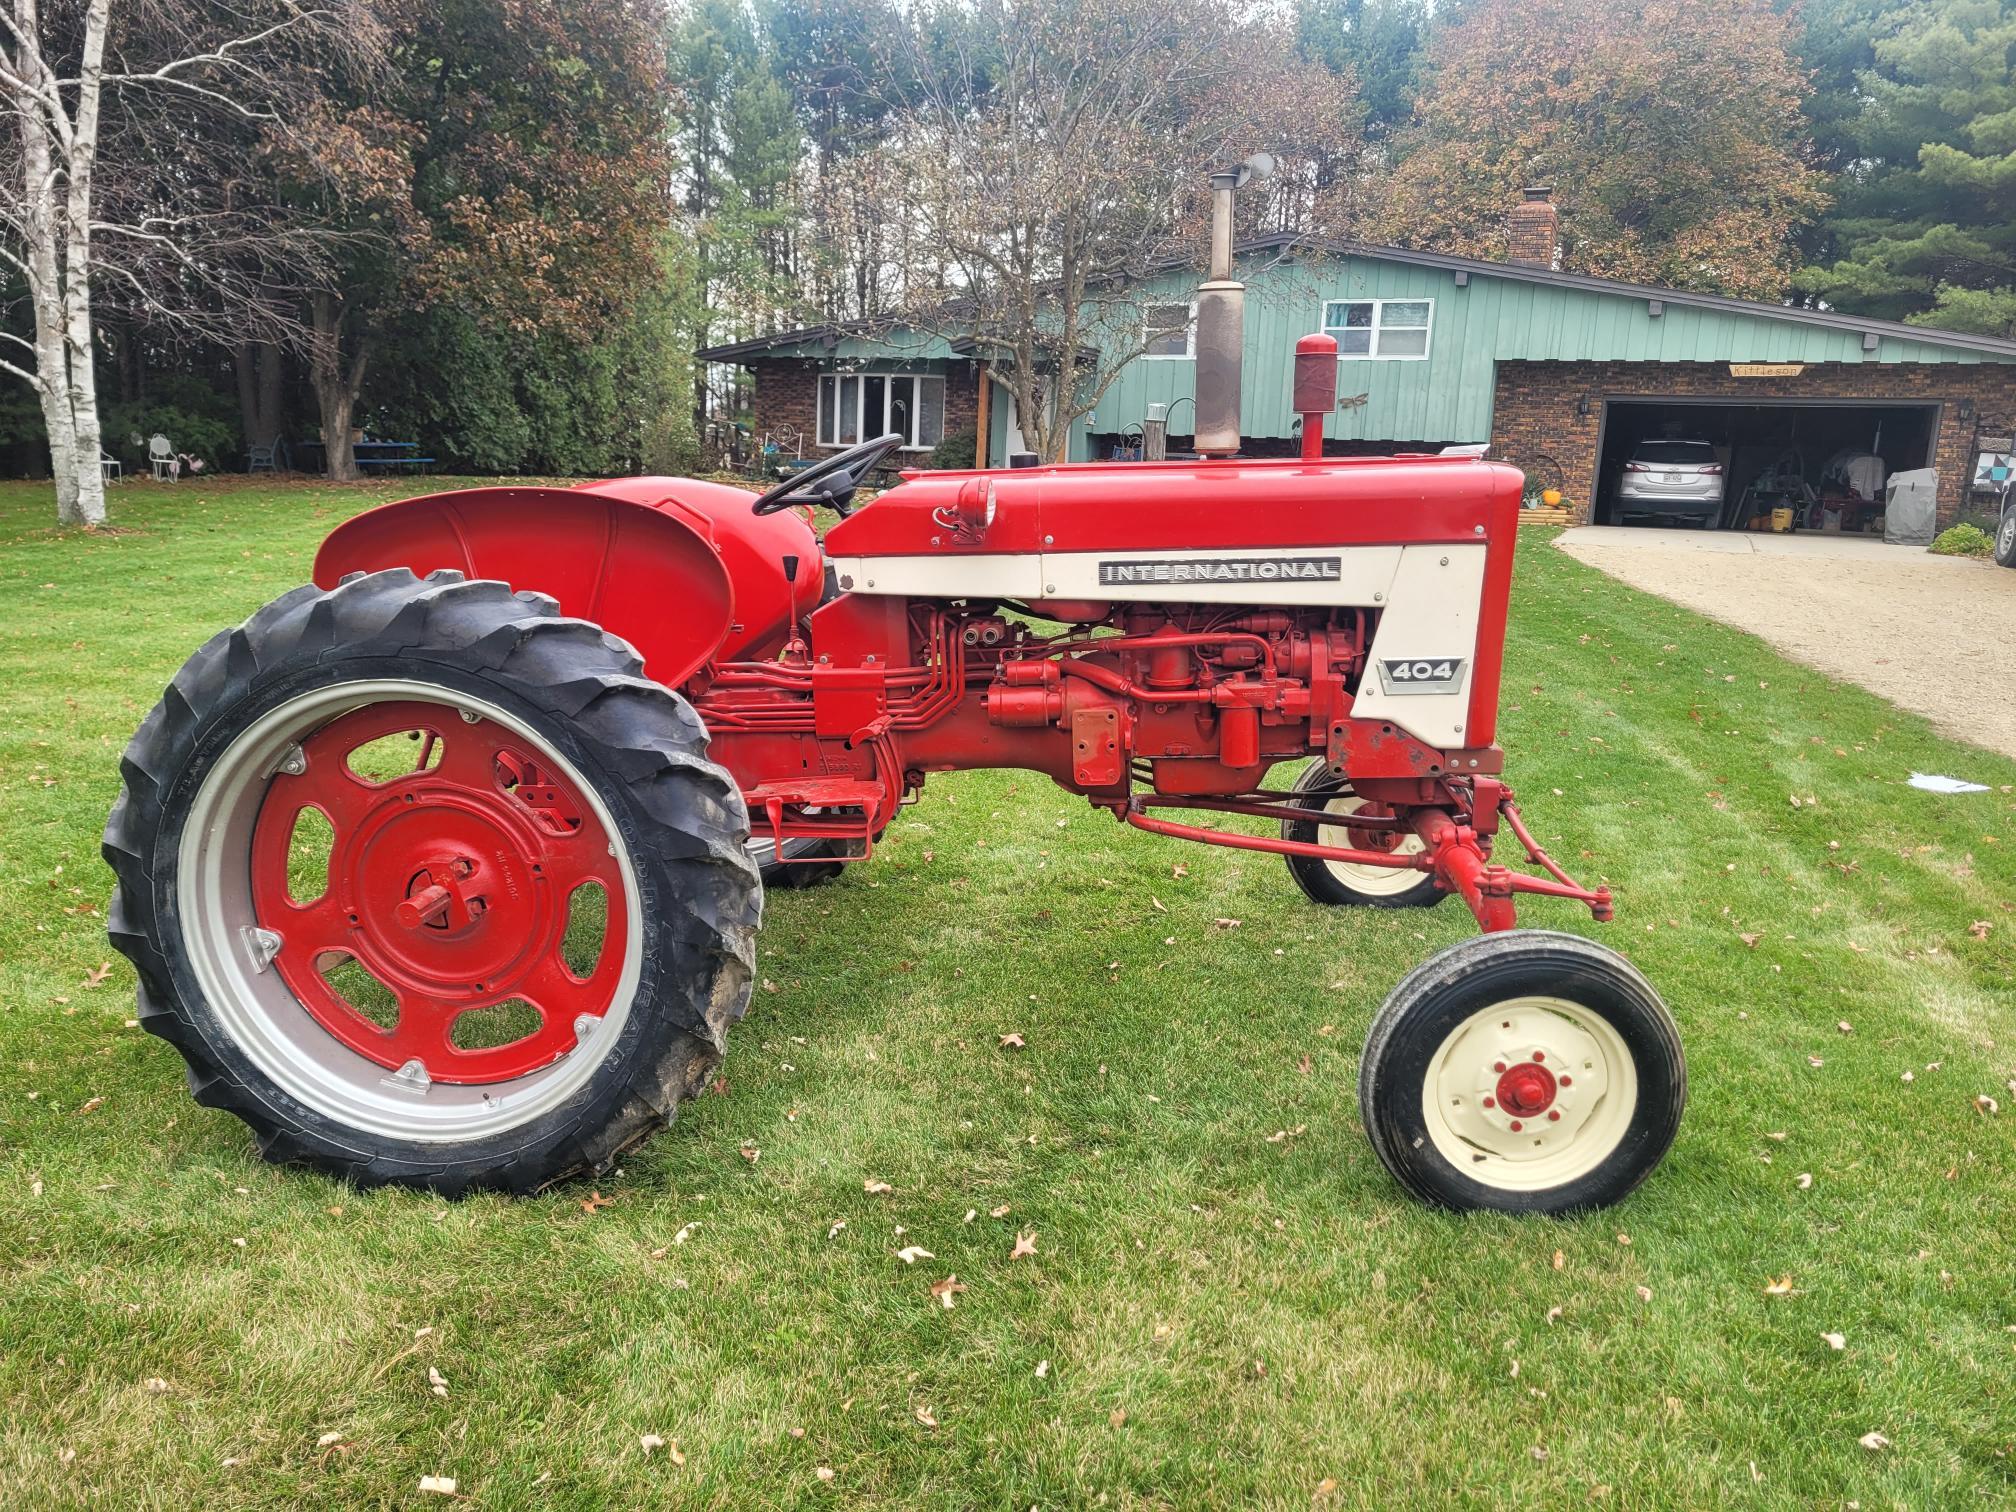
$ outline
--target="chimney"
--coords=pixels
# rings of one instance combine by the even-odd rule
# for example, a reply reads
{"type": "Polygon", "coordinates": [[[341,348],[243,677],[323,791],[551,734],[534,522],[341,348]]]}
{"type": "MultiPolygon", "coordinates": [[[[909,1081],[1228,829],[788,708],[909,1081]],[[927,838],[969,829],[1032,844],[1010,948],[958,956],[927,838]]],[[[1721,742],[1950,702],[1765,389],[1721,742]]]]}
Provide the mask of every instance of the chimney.
{"type": "Polygon", "coordinates": [[[1552,185],[1536,185],[1523,189],[1524,200],[1509,211],[1507,218],[1508,242],[1508,260],[1512,263],[1551,270],[1555,266],[1558,243],[1559,212],[1551,201],[1552,185]]]}

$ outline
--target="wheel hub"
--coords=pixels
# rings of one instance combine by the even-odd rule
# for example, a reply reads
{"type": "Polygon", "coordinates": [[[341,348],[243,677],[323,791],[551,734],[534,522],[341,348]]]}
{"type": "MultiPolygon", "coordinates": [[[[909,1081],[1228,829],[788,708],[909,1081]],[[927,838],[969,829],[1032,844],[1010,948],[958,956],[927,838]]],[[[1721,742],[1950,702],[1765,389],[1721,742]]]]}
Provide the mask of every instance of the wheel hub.
{"type": "Polygon", "coordinates": [[[627,913],[614,847],[604,827],[526,736],[438,704],[396,700],[352,710],[303,738],[272,778],[252,837],[252,892],[258,927],[281,937],[272,964],[308,1014],[344,1046],[406,1076],[416,1061],[428,1082],[494,1084],[521,1078],[566,1055],[609,1008],[622,962],[627,913]],[[607,923],[594,960],[582,974],[570,968],[564,951],[575,894],[592,884],[605,890],[607,923]],[[304,902],[296,897],[289,871],[302,865],[293,841],[299,819],[310,810],[332,829],[325,890],[304,902]],[[375,779],[356,770],[359,749],[402,733],[421,737],[414,769],[375,779]],[[493,1007],[522,1030],[503,1043],[473,1044],[457,1024],[465,1015],[493,1007]],[[397,1006],[368,1013],[354,981],[341,991],[330,977],[354,962],[397,1006]]]}
{"type": "Polygon", "coordinates": [[[1549,999],[1524,999],[1476,1014],[1447,1038],[1428,1076],[1437,1121],[1468,1151],[1464,1161],[1473,1168],[1492,1159],[1520,1163],[1547,1160],[1571,1148],[1596,1114],[1611,1083],[1614,1056],[1590,1030],[1549,999]]]}
{"type": "Polygon", "coordinates": [[[1530,1062],[1510,1066],[1497,1080],[1495,1096],[1496,1102],[1508,1115],[1523,1118],[1532,1118],[1547,1111],[1554,1100],[1557,1088],[1555,1076],[1542,1065],[1530,1062]]]}

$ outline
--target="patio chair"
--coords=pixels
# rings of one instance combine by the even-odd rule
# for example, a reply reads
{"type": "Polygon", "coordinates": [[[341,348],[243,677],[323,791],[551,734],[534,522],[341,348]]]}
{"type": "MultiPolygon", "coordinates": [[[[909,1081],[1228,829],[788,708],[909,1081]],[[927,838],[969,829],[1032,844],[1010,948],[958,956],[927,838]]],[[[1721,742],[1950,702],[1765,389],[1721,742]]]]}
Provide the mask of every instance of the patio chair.
{"type": "Polygon", "coordinates": [[[101,449],[100,460],[102,478],[107,483],[123,481],[123,466],[117,458],[101,449]]]}
{"type": "Polygon", "coordinates": [[[276,433],[271,441],[262,445],[256,444],[247,448],[247,474],[262,472],[275,472],[287,470],[287,453],[280,435],[276,433]]]}
{"type": "Polygon", "coordinates": [[[147,445],[148,454],[155,481],[178,481],[181,470],[181,462],[168,438],[164,434],[157,433],[149,438],[147,445]]]}

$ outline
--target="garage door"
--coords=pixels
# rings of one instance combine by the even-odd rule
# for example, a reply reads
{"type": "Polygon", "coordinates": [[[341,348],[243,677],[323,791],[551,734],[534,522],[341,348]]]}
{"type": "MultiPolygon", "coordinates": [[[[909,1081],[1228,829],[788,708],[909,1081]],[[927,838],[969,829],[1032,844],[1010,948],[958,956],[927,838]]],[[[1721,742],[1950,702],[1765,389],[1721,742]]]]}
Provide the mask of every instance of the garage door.
{"type": "Polygon", "coordinates": [[[1650,397],[1606,400],[1598,444],[1595,521],[1609,524],[1746,528],[1751,518],[1788,506],[1805,518],[1827,503],[1849,531],[1868,522],[1880,506],[1882,482],[1891,472],[1930,466],[1938,429],[1939,405],[1922,403],[1761,401],[1745,403],[1650,397]]]}

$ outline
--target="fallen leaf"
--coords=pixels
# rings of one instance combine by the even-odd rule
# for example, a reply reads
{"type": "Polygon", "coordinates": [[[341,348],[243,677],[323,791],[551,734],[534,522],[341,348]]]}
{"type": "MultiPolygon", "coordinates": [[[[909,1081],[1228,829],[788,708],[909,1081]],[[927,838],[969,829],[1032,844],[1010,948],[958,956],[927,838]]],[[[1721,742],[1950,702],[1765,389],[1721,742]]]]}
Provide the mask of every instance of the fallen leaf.
{"type": "Polygon", "coordinates": [[[1844,1335],[1838,1332],[1823,1332],[1820,1336],[1833,1350],[1838,1351],[1844,1350],[1846,1342],[1844,1335]]]}
{"type": "Polygon", "coordinates": [[[871,1178],[863,1181],[863,1189],[865,1193],[872,1195],[888,1195],[893,1193],[893,1187],[888,1183],[871,1178]]]}
{"type": "Polygon", "coordinates": [[[1116,1408],[1109,1415],[1109,1427],[1117,1429],[1123,1426],[1127,1420],[1127,1411],[1123,1408],[1116,1408]]]}
{"type": "Polygon", "coordinates": [[[1002,1204],[990,1210],[989,1216],[995,1219],[1003,1218],[1009,1215],[1011,1208],[1009,1204],[1002,1204]]]}
{"type": "Polygon", "coordinates": [[[419,1490],[423,1493],[428,1493],[452,1496],[456,1494],[458,1483],[455,1478],[431,1475],[422,1475],[419,1480],[419,1490]]]}
{"type": "Polygon", "coordinates": [[[928,1407],[920,1405],[913,1409],[913,1416],[917,1422],[926,1427],[933,1428],[939,1426],[937,1419],[933,1415],[928,1407]]]}
{"type": "Polygon", "coordinates": [[[823,1465],[816,1468],[815,1474],[820,1481],[829,1482],[834,1479],[835,1473],[831,1468],[823,1465]]]}
{"type": "Polygon", "coordinates": [[[1754,949],[1762,937],[1760,933],[1740,933],[1739,938],[1747,947],[1754,949]]]}
{"type": "Polygon", "coordinates": [[[1046,1378],[1051,1368],[1051,1362],[1046,1359],[1039,1362],[1035,1368],[1034,1373],[1038,1379],[1046,1378]]]}
{"type": "Polygon", "coordinates": [[[597,1189],[593,1192],[590,1198],[581,1200],[580,1205],[583,1211],[592,1214],[600,1209],[613,1205],[616,1199],[603,1196],[597,1189]]]}
{"type": "Polygon", "coordinates": [[[685,1224],[675,1235],[673,1241],[673,1245],[682,1245],[686,1243],[699,1225],[696,1221],[685,1224]]]}
{"type": "Polygon", "coordinates": [[[743,1159],[753,1164],[760,1160],[760,1148],[752,1144],[745,1144],[740,1147],[740,1153],[743,1159]]]}
{"type": "Polygon", "coordinates": [[[833,1239],[848,1226],[844,1220],[837,1220],[830,1227],[826,1236],[828,1240],[833,1239]]]}
{"type": "Polygon", "coordinates": [[[105,981],[111,970],[111,963],[107,962],[102,964],[96,969],[87,971],[83,984],[86,988],[94,988],[100,985],[105,981]]]}
{"type": "Polygon", "coordinates": [[[1151,895],[1151,905],[1155,911],[1165,913],[1169,910],[1163,905],[1159,899],[1151,895]]]}
{"type": "Polygon", "coordinates": [[[1999,1114],[1999,1104],[1996,1099],[1989,1095],[1984,1094],[1974,1097],[1973,1104],[1976,1111],[1986,1116],[1993,1116],[1999,1114]]]}
{"type": "Polygon", "coordinates": [[[1035,1230],[1024,1233],[1018,1233],[1009,1257],[1010,1261],[1036,1254],[1035,1230]]]}
{"type": "Polygon", "coordinates": [[[1972,937],[1978,940],[1987,940],[1993,926],[1989,920],[1976,920],[1969,926],[1969,932],[1972,937]]]}
{"type": "Polygon", "coordinates": [[[1847,1020],[1837,1021],[1837,1030],[1845,1035],[1853,1033],[1852,1025],[1847,1020]]]}
{"type": "Polygon", "coordinates": [[[933,1253],[919,1246],[912,1245],[904,1248],[896,1252],[898,1258],[906,1264],[913,1264],[920,1258],[936,1258],[933,1253]]]}
{"type": "Polygon", "coordinates": [[[1814,1179],[1811,1173],[1803,1172],[1798,1174],[1795,1180],[1797,1187],[1802,1190],[1811,1189],[1814,1179]]]}
{"type": "Polygon", "coordinates": [[[1791,1275],[1785,1276],[1768,1280],[1763,1290],[1767,1296],[1793,1296],[1796,1290],[1791,1275]]]}
{"type": "Polygon", "coordinates": [[[1339,1483],[1335,1478],[1325,1477],[1316,1486],[1312,1499],[1318,1499],[1327,1497],[1333,1494],[1338,1488],[1339,1483]]]}
{"type": "Polygon", "coordinates": [[[432,1393],[438,1397],[446,1398],[449,1393],[449,1384],[436,1367],[430,1365],[427,1374],[432,1393]]]}
{"type": "Polygon", "coordinates": [[[167,1394],[171,1389],[169,1383],[163,1378],[156,1377],[147,1379],[143,1384],[145,1389],[151,1394],[167,1394]]]}
{"type": "Polygon", "coordinates": [[[954,1306],[954,1295],[964,1291],[968,1288],[958,1281],[955,1273],[932,1285],[930,1289],[930,1295],[939,1300],[946,1310],[951,1310],[954,1306]]]}
{"type": "Polygon", "coordinates": [[[648,1458],[656,1450],[664,1447],[666,1440],[662,1437],[654,1433],[648,1433],[640,1436],[640,1446],[644,1457],[648,1458]]]}
{"type": "Polygon", "coordinates": [[[1565,1253],[1561,1250],[1557,1249],[1553,1254],[1551,1263],[1554,1270],[1559,1271],[1565,1269],[1565,1253]]]}
{"type": "Polygon", "coordinates": [[[1553,1306],[1546,1312],[1546,1321],[1549,1326],[1553,1325],[1563,1314],[1563,1309],[1559,1306],[1553,1306]]]}
{"type": "Polygon", "coordinates": [[[1026,1048],[1023,1036],[1019,1033],[1010,1032],[998,1035],[1000,1048],[1009,1049],[1021,1049],[1026,1048]]]}
{"type": "Polygon", "coordinates": [[[346,1435],[339,1431],[333,1431],[322,1434],[317,1441],[317,1449],[325,1449],[343,1442],[346,1435]]]}
{"type": "Polygon", "coordinates": [[[1825,1063],[1822,1057],[1815,1055],[1808,1055],[1807,1059],[1809,1066],[1816,1068],[1822,1067],[1825,1063]]]}
{"type": "Polygon", "coordinates": [[[103,1106],[105,1099],[101,1096],[92,1096],[76,1110],[75,1116],[84,1116],[103,1106]]]}
{"type": "Polygon", "coordinates": [[[1633,1241],[1628,1233],[1620,1232],[1616,1235],[1616,1242],[1623,1247],[1630,1247],[1633,1241]]]}
{"type": "Polygon", "coordinates": [[[1652,1293],[1651,1289],[1641,1284],[1635,1287],[1636,1294],[1642,1302],[1649,1302],[1652,1298],[1652,1293]]]}
{"type": "Polygon", "coordinates": [[[1891,1446],[1891,1441],[1879,1431],[1872,1431],[1860,1437],[1857,1442],[1865,1449],[1874,1452],[1885,1450],[1891,1446]]]}

